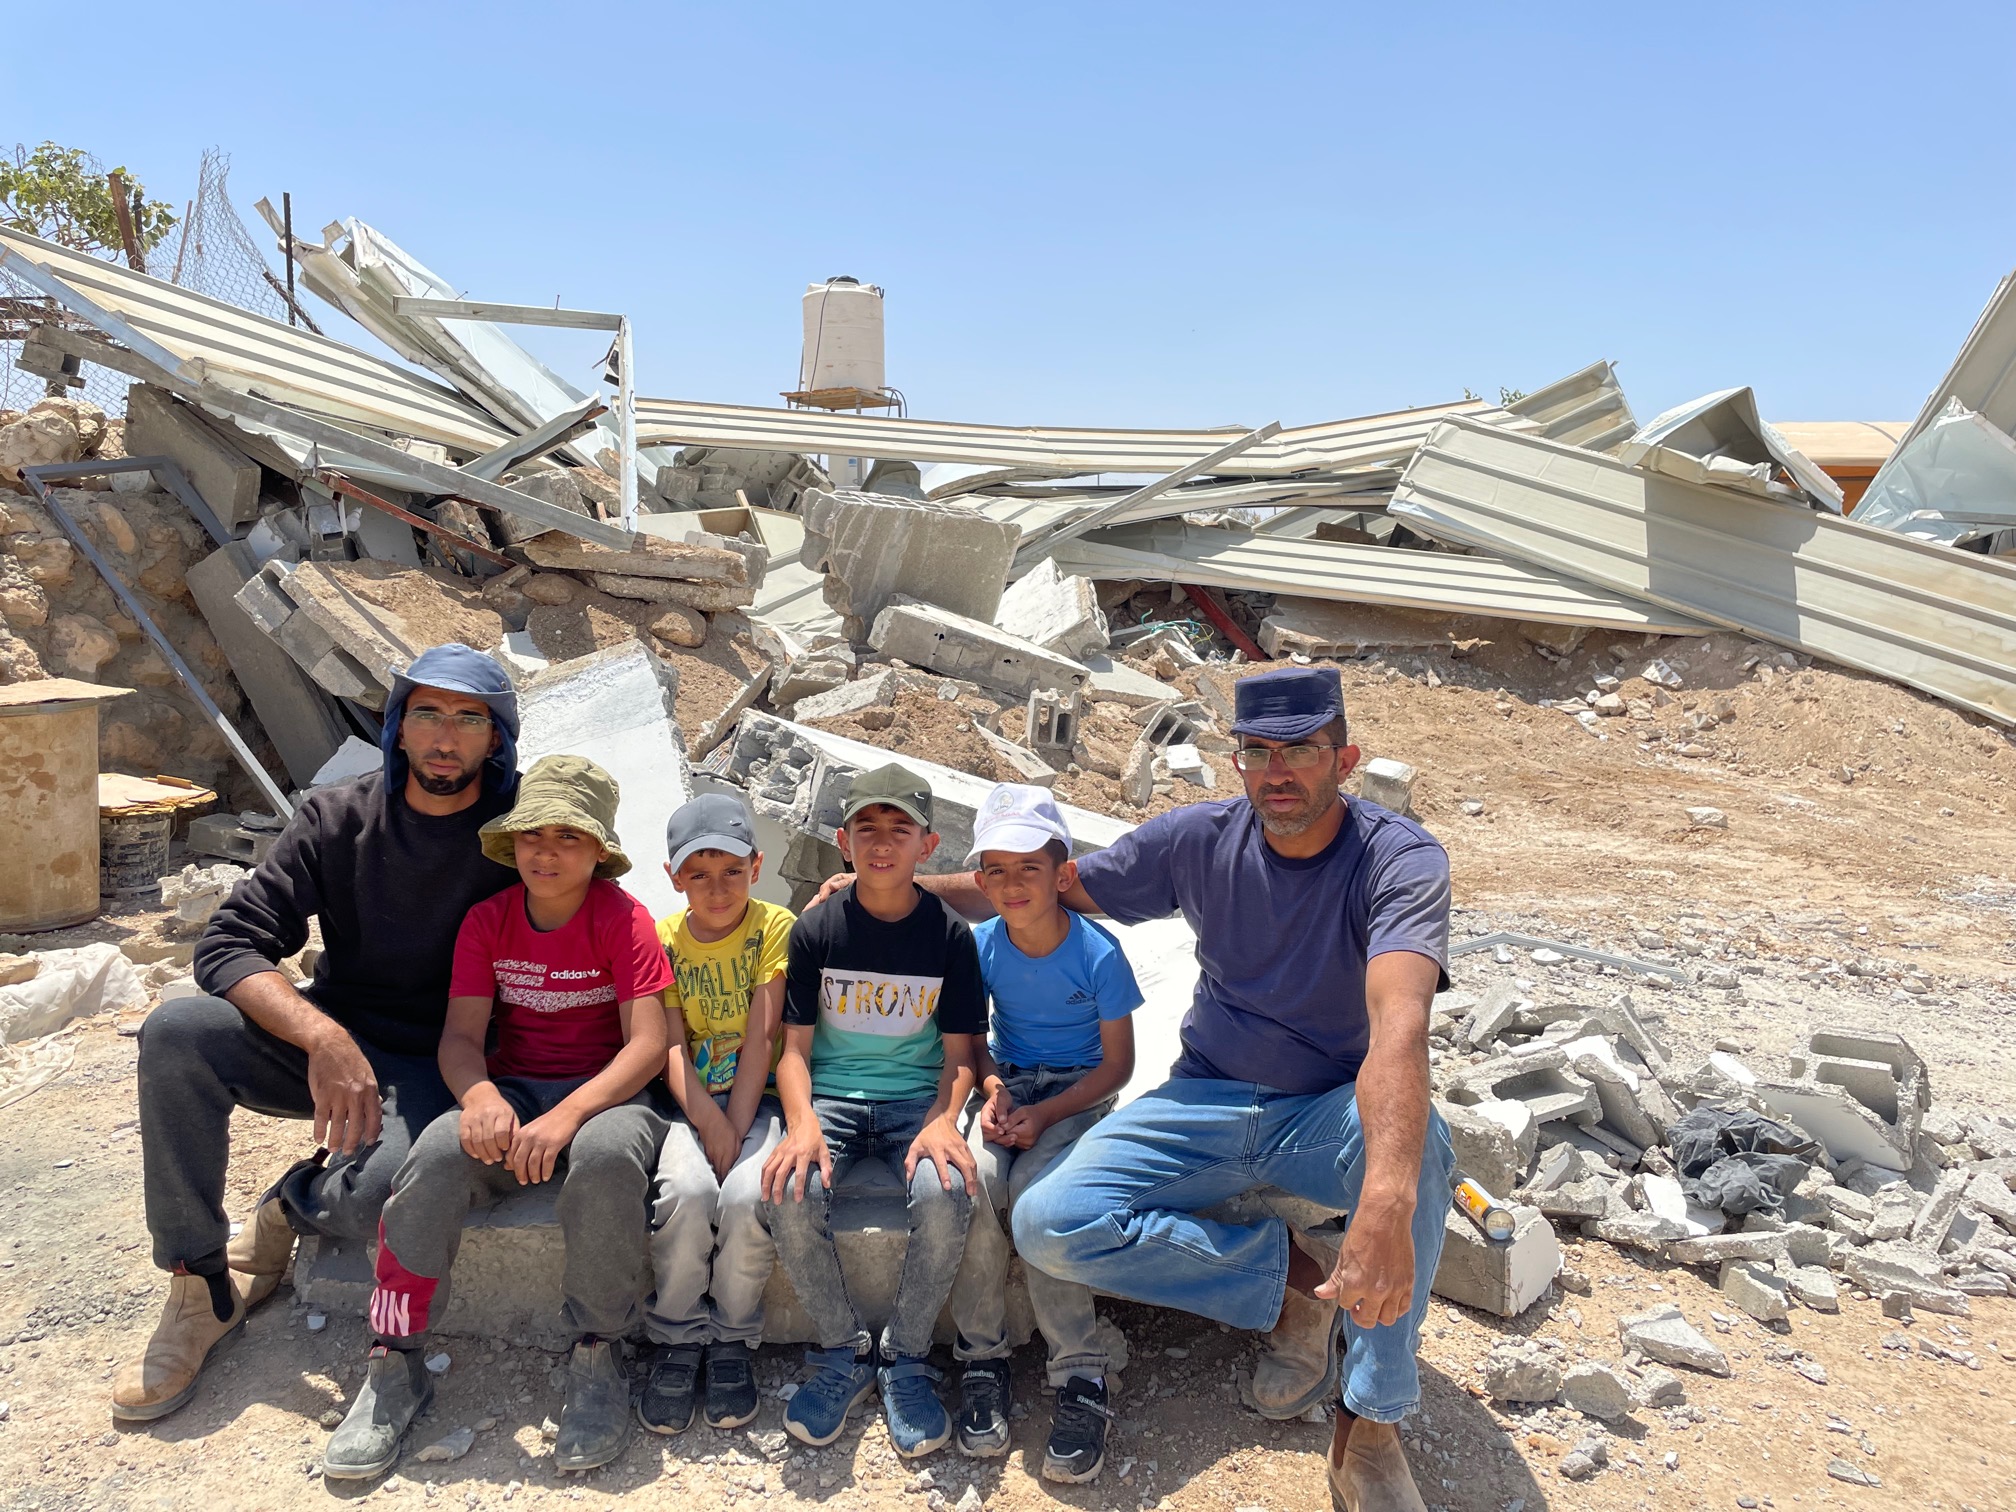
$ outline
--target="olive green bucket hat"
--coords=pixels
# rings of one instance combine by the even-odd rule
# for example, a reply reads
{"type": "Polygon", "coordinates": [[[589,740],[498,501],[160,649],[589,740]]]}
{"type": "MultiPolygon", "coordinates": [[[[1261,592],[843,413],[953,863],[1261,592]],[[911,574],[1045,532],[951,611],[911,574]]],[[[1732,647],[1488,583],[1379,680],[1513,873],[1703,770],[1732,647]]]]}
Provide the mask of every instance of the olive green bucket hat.
{"type": "Polygon", "coordinates": [[[618,844],[614,822],[620,798],[619,783],[593,761],[573,754],[543,757],[521,778],[514,807],[507,813],[484,824],[479,831],[484,856],[504,866],[515,866],[514,834],[550,826],[567,826],[595,836],[610,852],[594,871],[597,878],[614,878],[629,872],[631,863],[618,844]]]}

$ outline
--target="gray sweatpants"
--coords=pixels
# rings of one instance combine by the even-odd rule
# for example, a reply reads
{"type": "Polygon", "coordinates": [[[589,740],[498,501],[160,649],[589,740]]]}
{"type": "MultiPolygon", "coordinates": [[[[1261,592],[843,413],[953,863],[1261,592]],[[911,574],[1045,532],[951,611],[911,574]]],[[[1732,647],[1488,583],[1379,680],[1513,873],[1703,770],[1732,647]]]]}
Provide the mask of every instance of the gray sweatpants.
{"type": "MultiPolygon", "coordinates": [[[[620,1337],[637,1323],[644,1293],[648,1193],[651,1171],[669,1121],[640,1093],[629,1102],[594,1115],[582,1125],[549,1178],[559,1186],[558,1215],[565,1243],[563,1319],[576,1334],[620,1337]]],[[[446,1312],[449,1278],[468,1212],[527,1189],[503,1162],[490,1166],[462,1150],[459,1107],[430,1123],[395,1178],[381,1221],[370,1322],[380,1339],[409,1348],[446,1312]]],[[[554,1107],[587,1079],[549,1081],[502,1077],[494,1083],[525,1124],[554,1107]]]]}
{"type": "MultiPolygon", "coordinates": [[[[156,1265],[166,1270],[221,1254],[230,1233],[223,1206],[231,1114],[239,1107],[269,1116],[305,1120],[314,1114],[305,1051],[262,1029],[222,997],[198,996],[165,1001],[146,1019],[139,1036],[138,1091],[145,1210],[156,1265]]],[[[421,1132],[455,1103],[441,1077],[435,1056],[397,1056],[359,1038],[358,1046],[373,1068],[381,1096],[382,1124],[380,1140],[349,1155],[332,1155],[324,1169],[296,1168],[279,1193],[295,1230],[361,1241],[374,1235],[394,1178],[421,1132]]]]}
{"type": "MultiPolygon", "coordinates": [[[[976,1092],[967,1111],[967,1127],[981,1193],[976,1201],[964,1255],[951,1292],[950,1307],[958,1333],[954,1354],[961,1360],[1007,1359],[1011,1352],[1005,1329],[1005,1287],[1011,1248],[1008,1230],[1009,1214],[1024,1192],[1066,1153],[1074,1142],[1113,1108],[1112,1098],[1051,1124],[1028,1150],[989,1143],[981,1133],[979,1114],[986,1098],[976,1092]]],[[[1073,1375],[1093,1379],[1105,1376],[1111,1363],[1098,1339],[1094,1295],[1090,1287],[1052,1277],[1025,1263],[1024,1275],[1035,1320],[1046,1341],[1048,1382],[1053,1387],[1064,1387],[1073,1375]]],[[[999,1068],[1016,1106],[1047,1100],[1077,1083],[1091,1068],[999,1068]]]]}
{"type": "MultiPolygon", "coordinates": [[[[650,1253],[656,1288],[644,1312],[646,1335],[657,1344],[760,1343],[764,1322],[763,1293],[775,1266],[776,1247],[758,1215],[764,1161],[781,1139],[785,1122],[781,1107],[773,1097],[764,1096],[727,1177],[718,1181],[691,1123],[682,1117],[672,1120],[659,1155],[654,1185],[650,1253]]],[[[725,1113],[729,1097],[722,1093],[713,1101],[725,1113]]]]}

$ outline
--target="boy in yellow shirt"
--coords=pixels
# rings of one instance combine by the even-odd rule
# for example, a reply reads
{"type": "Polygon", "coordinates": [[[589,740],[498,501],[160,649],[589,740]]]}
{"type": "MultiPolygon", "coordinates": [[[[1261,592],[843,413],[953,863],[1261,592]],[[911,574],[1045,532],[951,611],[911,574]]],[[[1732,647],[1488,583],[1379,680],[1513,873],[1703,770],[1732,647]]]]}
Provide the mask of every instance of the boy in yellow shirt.
{"type": "Polygon", "coordinates": [[[668,872],[688,905],[657,924],[677,980],[663,994],[670,1043],[665,1080],[685,1116],[673,1124],[661,1151],[655,1182],[651,1255],[656,1287],[644,1320],[653,1352],[637,1411],[644,1427],[673,1435],[689,1426],[700,1398],[704,1363],[704,1421],[718,1430],[740,1426],[756,1417],[758,1402],[752,1364],[763,1326],[762,1295],[775,1264],[775,1248],[757,1213],[762,1165],[784,1130],[781,1105],[766,1090],[778,1054],[791,912],[749,896],[762,864],[749,814],[739,798],[718,794],[698,797],[676,811],[667,825],[668,872]]]}

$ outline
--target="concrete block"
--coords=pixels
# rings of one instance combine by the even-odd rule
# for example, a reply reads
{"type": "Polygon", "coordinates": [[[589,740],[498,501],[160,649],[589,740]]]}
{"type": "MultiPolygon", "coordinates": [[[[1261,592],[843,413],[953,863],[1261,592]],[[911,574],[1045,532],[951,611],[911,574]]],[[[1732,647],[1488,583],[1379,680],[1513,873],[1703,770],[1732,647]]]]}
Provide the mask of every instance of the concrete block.
{"type": "Polygon", "coordinates": [[[1684,1222],[1649,1211],[1627,1211],[1621,1214],[1608,1213],[1604,1216],[1584,1223],[1583,1233],[1621,1247],[1638,1249],[1661,1254],[1672,1241],[1692,1238],[1690,1227],[1684,1222]]]}
{"type": "Polygon", "coordinates": [[[1532,1006],[1512,982],[1500,982],[1489,988],[1482,999],[1466,1018],[1459,1033],[1461,1043],[1471,1048],[1483,1049],[1489,1047],[1520,1011],[1532,1006]]]}
{"type": "Polygon", "coordinates": [[[1773,1113],[1792,1123],[1820,1143],[1837,1162],[1857,1160],[1889,1171],[1909,1171],[1913,1163],[1913,1138],[1897,1125],[1888,1123],[1843,1087],[1826,1083],[1776,1082],[1758,1082],[1755,1091],[1773,1113]]]}
{"type": "Polygon", "coordinates": [[[330,698],[241,606],[237,595],[257,583],[277,602],[280,596],[258,576],[256,557],[243,542],[233,542],[193,565],[185,575],[189,590],[295,785],[304,786],[342,744],[349,730],[330,698]]]}
{"type": "Polygon", "coordinates": [[[1627,1066],[1609,1040],[1599,1037],[1585,1037],[1563,1045],[1571,1069],[1593,1087],[1605,1125],[1643,1149],[1662,1144],[1665,1129],[1648,1113],[1641,1099],[1641,1089],[1650,1078],[1627,1066]]]}
{"type": "Polygon", "coordinates": [[[1399,814],[1411,814],[1411,795],[1418,776],[1417,768],[1392,758],[1375,757],[1366,761],[1360,771],[1360,793],[1366,800],[1399,814]]]}
{"type": "Polygon", "coordinates": [[[891,603],[878,614],[868,635],[869,644],[885,655],[1020,697],[1041,688],[1067,692],[1084,686],[1090,674],[1085,666],[985,623],[930,604],[900,601],[891,603]]]}
{"type": "Polygon", "coordinates": [[[1833,1313],[1839,1310],[1839,1290],[1830,1271],[1823,1266],[1801,1266],[1795,1265],[1784,1272],[1784,1279],[1787,1291],[1793,1299],[1816,1311],[1833,1313]]]}
{"type": "MultiPolygon", "coordinates": [[[[825,690],[805,694],[790,705],[792,719],[802,723],[849,716],[867,708],[891,704],[902,685],[902,674],[896,669],[886,668],[853,681],[842,681],[825,690]]],[[[789,700],[776,698],[780,706],[789,700]]]]}
{"type": "Polygon", "coordinates": [[[1519,1187],[1525,1166],[1511,1132],[1500,1122],[1480,1115],[1473,1107],[1438,1100],[1435,1106],[1449,1126],[1457,1168],[1498,1198],[1506,1198],[1519,1187]]]}
{"type": "Polygon", "coordinates": [[[1729,1260],[1722,1265],[1717,1283],[1722,1293],[1747,1314],[1761,1322],[1773,1322],[1785,1319],[1790,1312],[1790,1296],[1786,1281],[1775,1273],[1751,1261],[1729,1260]]]}
{"type": "Polygon", "coordinates": [[[1038,689],[1031,691],[1025,710],[1025,744],[1042,759],[1054,767],[1062,768],[1072,760],[1078,734],[1082,693],[1078,689],[1066,694],[1053,689],[1038,689]]]}
{"type": "Polygon", "coordinates": [[[1527,1189],[1518,1194],[1520,1200],[1531,1204],[1550,1218],[1576,1220],[1602,1220],[1611,1206],[1612,1190],[1609,1183],[1594,1175],[1586,1175],[1547,1189],[1527,1189]]]}
{"type": "Polygon", "coordinates": [[[741,603],[750,602],[761,570],[761,558],[754,572],[744,542],[731,550],[725,543],[713,545],[663,539],[653,534],[634,534],[629,550],[617,550],[579,539],[561,530],[544,531],[523,542],[524,554],[534,566],[544,569],[682,582],[718,584],[725,589],[745,590],[741,603]]]}
{"type": "Polygon", "coordinates": [[[675,716],[677,670],[636,640],[573,660],[555,663],[531,677],[519,691],[521,727],[518,743],[521,770],[547,754],[588,753],[616,780],[621,791],[617,825],[633,867],[622,883],[660,918],[681,904],[666,875],[665,826],[672,812],[693,795],[684,741],[675,716]]]}
{"type": "Polygon", "coordinates": [[[125,446],[127,456],[165,456],[176,462],[201,497],[228,530],[258,519],[262,471],[258,463],[227,443],[180,400],[143,382],[128,388],[125,446]]]}
{"type": "Polygon", "coordinates": [[[257,866],[272,849],[280,834],[280,828],[258,829],[245,825],[235,814],[210,814],[191,820],[186,840],[189,850],[198,854],[219,857],[247,867],[257,866]]]}
{"type": "Polygon", "coordinates": [[[1174,701],[1165,702],[1136,709],[1130,718],[1142,727],[1142,738],[1154,747],[1165,748],[1178,744],[1194,744],[1201,731],[1200,725],[1182,712],[1182,705],[1174,701]]]}
{"type": "Polygon", "coordinates": [[[1687,1322],[1679,1308],[1671,1304],[1660,1304],[1643,1313],[1620,1318],[1618,1326],[1621,1345],[1627,1354],[1636,1353],[1661,1364],[1682,1366],[1722,1377],[1733,1374],[1727,1356],[1687,1322]]]}
{"type": "MultiPolygon", "coordinates": [[[[446,1336],[525,1338],[550,1348],[572,1342],[560,1316],[565,1248],[557,1217],[557,1187],[550,1184],[510,1198],[467,1219],[453,1275],[448,1308],[436,1328],[446,1336]]],[[[879,1328],[889,1316],[908,1238],[903,1189],[895,1174],[879,1160],[858,1164],[836,1188],[832,1221],[848,1290],[870,1328],[879,1328]]],[[[366,1313],[373,1278],[367,1245],[324,1238],[303,1240],[295,1266],[296,1293],[304,1303],[355,1317],[366,1313]]],[[[817,1343],[808,1318],[780,1264],[765,1290],[765,1343],[817,1343]]],[[[1025,1344],[1035,1329],[1018,1259],[1009,1274],[1007,1328],[1012,1343],[1025,1344]]],[[[956,1335],[948,1312],[941,1314],[935,1333],[939,1344],[950,1344],[956,1335]]]]}
{"type": "Polygon", "coordinates": [[[993,621],[1001,630],[1077,661],[1105,649],[1109,641],[1108,625],[1091,579],[1061,573],[1053,559],[1047,557],[1003,592],[993,621]]]}
{"type": "Polygon", "coordinates": [[[1111,701],[1138,707],[1168,702],[1178,690],[1169,685],[1103,653],[1096,653],[1082,662],[1089,674],[1084,684],[1086,698],[1094,701],[1111,701]]]}
{"type": "Polygon", "coordinates": [[[961,507],[850,490],[814,489],[805,495],[799,508],[805,531],[799,563],[826,575],[825,600],[841,616],[849,638],[859,640],[899,592],[992,626],[1021,530],[961,507]]]}
{"type": "Polygon", "coordinates": [[[1514,1207],[1515,1229],[1511,1239],[1500,1243],[1486,1238],[1469,1219],[1451,1210],[1445,1217],[1445,1245],[1431,1291],[1444,1299],[1507,1318],[1517,1316],[1544,1296],[1561,1266],[1559,1245],[1551,1223],[1534,1208],[1514,1207]]]}
{"type": "Polygon", "coordinates": [[[1027,784],[1044,787],[1053,787],[1058,779],[1058,771],[1031,750],[976,722],[973,727],[974,732],[1015,775],[1014,780],[1027,784]]]}
{"type": "Polygon", "coordinates": [[[851,658],[843,659],[817,651],[809,651],[793,659],[777,673],[771,691],[771,702],[779,708],[791,708],[803,700],[831,692],[847,684],[856,671],[851,658]]]}
{"type": "Polygon", "coordinates": [[[1504,1055],[1472,1066],[1451,1079],[1445,1094],[1454,1102],[1473,1104],[1496,1099],[1514,1099],[1526,1103],[1537,1122],[1544,1123],[1568,1119],[1592,1125],[1600,1115],[1600,1105],[1594,1087],[1566,1067],[1567,1057],[1558,1046],[1547,1046],[1530,1053],[1504,1055]]]}

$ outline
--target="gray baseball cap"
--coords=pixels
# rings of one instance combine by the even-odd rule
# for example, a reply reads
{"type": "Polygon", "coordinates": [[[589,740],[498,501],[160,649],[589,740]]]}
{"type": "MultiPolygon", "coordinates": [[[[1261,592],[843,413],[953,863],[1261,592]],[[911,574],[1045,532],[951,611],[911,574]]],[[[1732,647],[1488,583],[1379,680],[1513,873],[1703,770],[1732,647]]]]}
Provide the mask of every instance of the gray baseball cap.
{"type": "Polygon", "coordinates": [[[698,796],[678,808],[667,823],[666,840],[670,867],[675,873],[689,856],[701,850],[718,850],[744,858],[756,850],[753,822],[743,801],[731,795],[723,793],[698,796]]]}

